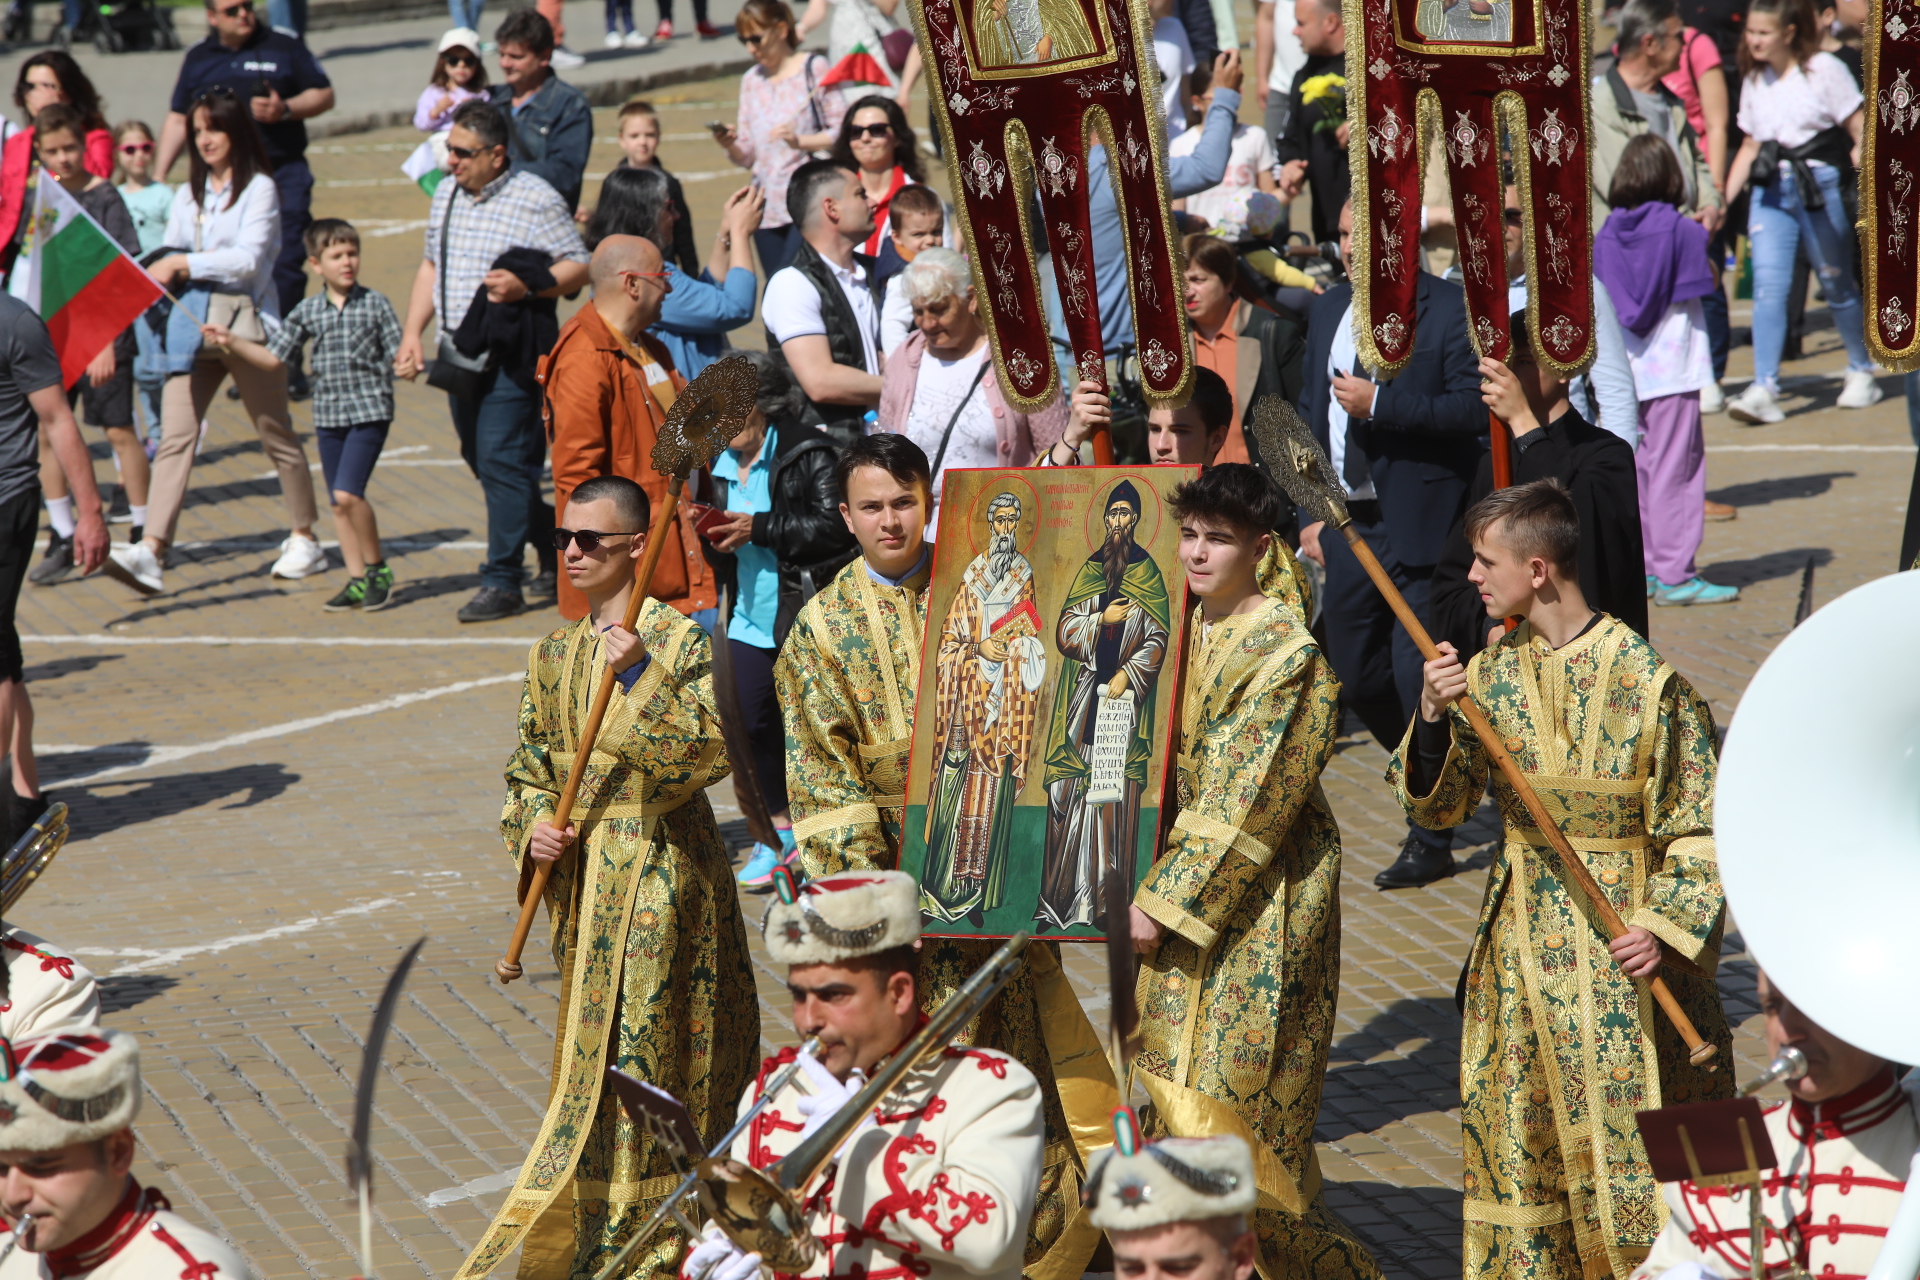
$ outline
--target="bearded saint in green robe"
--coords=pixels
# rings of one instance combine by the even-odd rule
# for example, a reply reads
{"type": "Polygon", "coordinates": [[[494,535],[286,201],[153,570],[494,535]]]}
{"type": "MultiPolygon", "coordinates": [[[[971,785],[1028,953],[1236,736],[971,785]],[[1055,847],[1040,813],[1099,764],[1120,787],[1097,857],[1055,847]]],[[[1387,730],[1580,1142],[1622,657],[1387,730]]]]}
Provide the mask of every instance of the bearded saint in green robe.
{"type": "Polygon", "coordinates": [[[1048,733],[1044,780],[1049,814],[1037,918],[1043,928],[1091,925],[1104,929],[1124,929],[1127,923],[1107,921],[1100,886],[1109,868],[1122,867],[1130,884],[1137,854],[1139,816],[1152,748],[1154,691],[1170,640],[1170,610],[1167,590],[1157,563],[1134,540],[1143,505],[1132,482],[1123,480],[1110,492],[1105,513],[1106,541],[1079,567],[1056,626],[1056,647],[1067,661],[1056,686],[1048,733]],[[1118,788],[1096,789],[1093,774],[1094,739],[1100,708],[1113,700],[1131,698],[1132,726],[1118,788]]]}

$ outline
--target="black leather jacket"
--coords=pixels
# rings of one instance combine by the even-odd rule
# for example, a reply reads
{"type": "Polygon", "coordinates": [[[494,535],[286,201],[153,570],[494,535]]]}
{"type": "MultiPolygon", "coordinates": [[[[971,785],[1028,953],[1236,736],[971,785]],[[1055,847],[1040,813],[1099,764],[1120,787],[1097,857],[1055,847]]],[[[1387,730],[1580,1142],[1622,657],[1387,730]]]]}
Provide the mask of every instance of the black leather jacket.
{"type": "MultiPolygon", "coordinates": [[[[821,430],[793,423],[781,423],[775,432],[772,474],[770,478],[771,510],[754,515],[750,543],[773,550],[778,560],[779,590],[775,629],[776,644],[782,644],[798,612],[811,597],[858,554],[858,544],[839,513],[840,497],[834,475],[839,449],[821,430]]],[[[737,598],[734,555],[716,552],[710,544],[702,543],[730,597],[737,598]]],[[[727,507],[732,483],[716,476],[714,506],[727,507]]]]}

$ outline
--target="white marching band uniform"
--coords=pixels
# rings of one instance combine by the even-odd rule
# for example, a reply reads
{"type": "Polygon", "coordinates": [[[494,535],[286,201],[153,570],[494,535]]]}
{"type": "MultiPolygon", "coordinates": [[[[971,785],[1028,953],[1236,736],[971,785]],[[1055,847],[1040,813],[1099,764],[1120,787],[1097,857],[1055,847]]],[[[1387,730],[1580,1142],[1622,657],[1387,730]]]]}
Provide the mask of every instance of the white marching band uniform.
{"type": "MultiPolygon", "coordinates": [[[[1770,1275],[1787,1275],[1791,1263],[1818,1280],[1859,1280],[1871,1270],[1897,1208],[1920,1136],[1915,1093],[1899,1084],[1889,1067],[1860,1088],[1827,1102],[1782,1101],[1767,1106],[1763,1116],[1779,1165],[1763,1173],[1763,1209],[1767,1224],[1763,1259],[1770,1275]]],[[[1750,1275],[1749,1187],[1699,1187],[1689,1180],[1665,1185],[1663,1195],[1672,1215],[1632,1280],[1697,1276],[1738,1278],[1750,1275]]]]}
{"type": "MultiPolygon", "coordinates": [[[[16,1068],[0,1084],[0,1150],[48,1151],[99,1140],[131,1126],[142,1094],[136,1038],[127,1033],[90,1027],[72,1027],[62,1031],[26,1037],[12,1044],[16,1068]]],[[[50,1253],[31,1252],[0,1236],[6,1255],[0,1263],[0,1280],[247,1280],[254,1276],[232,1246],[172,1212],[164,1196],[129,1176],[120,1203],[104,1222],[80,1238],[50,1253]]]]}
{"type": "Polygon", "coordinates": [[[0,1001],[0,1037],[12,1042],[27,1036],[65,1026],[82,1025],[93,1026],[99,1023],[99,994],[95,976],[68,953],[24,929],[8,927],[0,931],[0,952],[5,955],[8,985],[5,999],[0,1001]]]}
{"type": "MultiPolygon", "coordinates": [[[[997,1051],[951,1045],[901,1079],[807,1193],[804,1206],[810,1230],[822,1248],[804,1277],[863,1277],[867,1280],[956,1280],[961,1276],[1019,1280],[1043,1157],[1042,1099],[1036,1078],[1016,1060],[997,1051]]],[[[900,872],[852,872],[815,881],[798,889],[805,906],[774,900],[761,927],[772,959],[781,964],[833,963],[911,943],[919,937],[918,884],[900,872]]],[[[734,1142],[733,1157],[764,1171],[789,1152],[864,1084],[857,1073],[842,1085],[811,1061],[734,1142]]],[[[693,1280],[728,1249],[713,1227],[682,1263],[681,1277],[693,1280]]],[[[738,1110],[743,1115],[796,1051],[790,1048],[766,1062],[738,1110]]],[[[736,1274],[723,1262],[710,1277],[736,1274]]]]}

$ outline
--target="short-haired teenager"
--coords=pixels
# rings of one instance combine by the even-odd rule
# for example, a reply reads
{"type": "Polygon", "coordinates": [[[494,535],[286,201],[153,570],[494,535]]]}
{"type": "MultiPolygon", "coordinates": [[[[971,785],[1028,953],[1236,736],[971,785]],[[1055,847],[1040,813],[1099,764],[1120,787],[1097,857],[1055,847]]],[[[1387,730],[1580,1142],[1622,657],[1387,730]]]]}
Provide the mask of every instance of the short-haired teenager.
{"type": "Polygon", "coordinates": [[[1665,1216],[1634,1117],[1637,1110],[1729,1095],[1729,1071],[1690,1065],[1685,1047],[1646,994],[1643,981],[1661,972],[1698,1031],[1727,1063],[1732,1041],[1711,970],[1719,954],[1724,908],[1710,823],[1717,751],[1713,718],[1703,698],[1633,629],[1588,604],[1577,573],[1581,527],[1572,499],[1556,479],[1543,479],[1493,492],[1469,508],[1465,522],[1476,560],[1470,573],[1490,620],[1519,615],[1524,623],[1463,665],[1450,643],[1425,668],[1420,704],[1387,775],[1412,819],[1433,830],[1466,821],[1490,789],[1506,817],[1504,843],[1494,862],[1459,996],[1465,1017],[1461,1059],[1465,1169],[1464,1275],[1470,1280],[1515,1274],[1626,1274],[1645,1256],[1665,1216]],[[1610,943],[1584,901],[1566,888],[1553,853],[1453,702],[1470,693],[1629,929],[1610,943]]]}
{"type": "Polygon", "coordinates": [[[1250,464],[1213,465],[1169,497],[1188,589],[1196,599],[1182,671],[1179,807],[1167,841],[1133,899],[1129,922],[1134,946],[1143,956],[1141,1027],[1144,1054],[1165,1067],[1137,1075],[1164,1115],[1228,1108],[1276,1158],[1261,1174],[1255,1220],[1264,1274],[1378,1277],[1378,1268],[1364,1246],[1329,1210],[1319,1192],[1313,1137],[1332,1031],[1339,965],[1340,837],[1319,782],[1339,728],[1339,684],[1298,610],[1262,590],[1259,574],[1287,505],[1272,481],[1250,464]],[[1286,992],[1284,1000],[1246,999],[1250,991],[1286,992]]]}

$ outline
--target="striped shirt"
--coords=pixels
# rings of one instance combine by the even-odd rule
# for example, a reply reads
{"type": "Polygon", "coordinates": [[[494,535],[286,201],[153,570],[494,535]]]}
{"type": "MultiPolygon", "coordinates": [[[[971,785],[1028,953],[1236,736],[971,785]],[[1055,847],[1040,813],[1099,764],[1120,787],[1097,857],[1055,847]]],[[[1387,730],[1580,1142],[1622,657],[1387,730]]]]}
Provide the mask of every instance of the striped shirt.
{"type": "Polygon", "coordinates": [[[530,173],[511,167],[474,196],[455,180],[443,181],[434,193],[425,241],[425,256],[440,272],[434,300],[442,333],[451,334],[461,323],[484,277],[502,252],[515,247],[545,250],[558,262],[565,258],[586,264],[590,257],[565,201],[547,182],[530,173]],[[443,226],[447,226],[446,264],[441,264],[443,226]]]}

